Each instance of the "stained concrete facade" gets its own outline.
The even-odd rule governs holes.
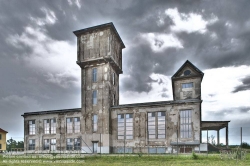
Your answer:
[[[186,150],[190,151],[198,151],[201,138],[201,82],[204,74],[190,62],[186,61],[172,77],[173,95],[174,101],[169,101],[131,104],[123,105],[119,105],[119,74],[122,74],[122,50],[125,46],[112,23],[101,25],[80,30],[74,32],[77,38],[77,63],[81,69],[82,84],[81,89],[81,108],[67,110],[56,110],[24,113],[24,126],[25,148],[26,152],[42,152],[61,151],[65,152],[69,151],[87,153],[173,153],[177,152],[176,143],[178,144],[178,151]],[[50,141],[45,145],[46,140]],[[56,125],[56,131],[53,130]]]

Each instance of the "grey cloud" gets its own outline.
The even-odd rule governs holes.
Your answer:
[[[242,81],[242,85],[240,85],[236,87],[235,88],[232,92],[235,93],[242,91],[250,90],[250,76],[247,76],[240,81]]]

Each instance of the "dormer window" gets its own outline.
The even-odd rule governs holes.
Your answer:
[[[193,83],[183,83],[182,85],[182,89],[187,88],[193,88]]]
[[[190,75],[191,73],[191,71],[189,70],[185,70],[184,72],[184,76]]]

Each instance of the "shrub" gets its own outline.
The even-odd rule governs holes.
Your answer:
[[[198,155],[194,152],[192,152],[192,159],[195,159],[193,160],[198,159]]]

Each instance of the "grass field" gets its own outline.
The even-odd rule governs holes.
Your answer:
[[[81,162],[79,163],[75,163],[75,160],[69,159],[56,159],[62,163],[55,163],[53,159],[48,160],[52,163],[38,163],[36,158],[28,159],[23,158],[13,159],[7,159],[0,156],[0,165],[3,166],[11,165],[20,166],[32,165],[36,166],[45,165],[63,165],[78,166],[82,165],[91,166],[128,166],[132,165],[141,166],[150,165],[165,166],[163,165],[170,166],[194,166],[198,165],[205,166],[226,166],[233,165],[231,166],[242,165],[250,165],[250,154],[247,154],[246,159],[242,160],[238,160],[221,159],[219,154],[209,154],[208,156],[204,154],[201,155],[197,154],[198,158],[194,159],[194,158],[191,154],[185,155],[173,156],[175,155],[149,155],[145,154],[140,157],[139,155],[114,155],[92,156],[88,156],[81,158],[75,159]],[[36,163],[21,163],[21,161],[33,161]],[[44,161],[48,161],[47,159],[41,159]],[[15,161],[15,163],[11,163],[11,161]]]

